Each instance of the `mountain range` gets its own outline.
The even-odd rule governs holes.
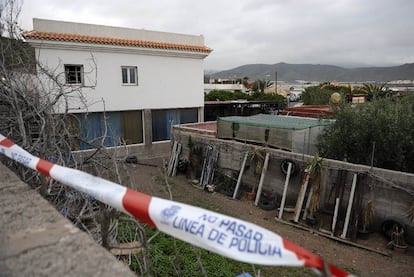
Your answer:
[[[241,66],[228,70],[217,72],[210,75],[211,78],[227,78],[231,79],[248,77],[251,80],[266,79],[271,80],[275,80],[275,72],[277,72],[277,81],[292,81],[299,80],[325,82],[329,81],[350,82],[371,82],[369,81],[384,82],[394,80],[414,80],[414,63],[409,63],[397,66],[383,67],[369,67],[347,68],[331,65],[309,64],[298,64],[279,63],[275,64],[250,64]]]

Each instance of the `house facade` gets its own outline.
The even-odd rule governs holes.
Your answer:
[[[215,90],[219,90],[233,92],[240,92],[247,93],[250,91],[242,84],[215,84],[207,83],[209,84],[204,84],[204,93],[207,94],[211,91]]]
[[[68,111],[76,115],[81,137],[78,148],[83,149],[94,148],[94,140],[100,140],[106,134],[104,141],[105,146],[117,146],[124,143],[135,147],[138,154],[140,148],[145,148],[149,154],[154,154],[154,145],[169,141],[171,126],[176,124],[203,121],[204,98],[203,93],[203,61],[212,50],[205,46],[203,36],[198,36],[87,24],[39,19],[33,19],[33,30],[24,34],[26,41],[35,48],[35,53],[39,64],[53,72],[67,88],[80,90],[82,97],[72,97],[61,103],[58,112]]]

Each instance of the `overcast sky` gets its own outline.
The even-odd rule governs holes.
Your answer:
[[[19,22],[26,31],[32,29],[32,17],[40,18],[126,27],[197,35],[203,34],[206,45],[214,50],[205,61],[205,69],[224,70],[246,64],[262,63],[271,64],[280,62],[297,63],[330,64],[344,66],[371,66],[396,65],[414,62],[414,0],[226,0],[120,0],[114,1],[92,0],[25,0],[22,4],[22,10]]]

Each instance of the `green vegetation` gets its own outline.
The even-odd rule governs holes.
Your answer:
[[[205,101],[223,101],[230,100],[245,99],[249,98],[249,95],[246,94],[241,92],[234,92],[222,90],[213,90],[206,94],[205,95]]]
[[[309,269],[304,268],[282,267],[255,267],[250,264],[238,262],[197,247],[157,231],[145,225],[144,229],[147,238],[153,237],[147,251],[144,250],[128,258],[130,269],[140,275],[146,275],[143,266],[145,260],[150,261],[149,270],[149,276],[235,276],[248,271],[253,277],[255,270],[260,269],[264,276],[314,276]],[[121,221],[118,226],[118,240],[123,241],[134,241],[136,228],[132,222]]]
[[[276,94],[267,93],[261,92],[255,92],[251,95],[246,94],[241,92],[232,92],[221,90],[212,90],[212,91],[205,95],[205,101],[221,101],[234,100],[243,99],[251,101],[257,100],[268,101],[276,101],[283,102],[283,104],[286,100],[283,96]]]
[[[286,101],[285,97],[282,96],[274,93],[255,92],[254,92],[251,96],[251,99],[249,100],[254,100],[271,101],[277,101],[284,102]]]
[[[251,264],[239,262],[199,248],[168,235],[162,233],[146,225],[141,225],[143,228],[140,233],[136,225],[131,221],[123,219],[119,221],[117,235],[117,241],[124,242],[138,240],[145,238],[149,240],[147,250],[143,250],[137,254],[121,259],[127,261],[131,270],[135,272],[139,276],[236,276],[244,272],[248,272],[255,277],[254,271],[260,270],[262,276],[284,276],[288,277],[301,276],[316,276],[310,269],[302,267],[264,266],[255,266]],[[214,201],[212,202],[205,199],[198,202],[200,207],[219,212],[219,208]],[[148,267],[149,272],[145,272],[144,265],[148,261]],[[233,217],[238,213],[235,210]],[[140,235],[137,236],[137,230]]]
[[[209,252],[192,246],[186,243],[164,234],[159,234],[150,245],[150,261],[154,266],[150,266],[150,276],[203,276],[202,271],[204,269],[208,276],[235,276],[244,272],[252,271],[251,265],[237,262],[230,260]],[[148,235],[154,230],[147,230]],[[198,258],[201,262],[201,265],[198,261]]]
[[[345,95],[352,94],[367,94],[367,100],[370,101],[381,98],[387,97],[391,95],[391,91],[383,84],[365,84],[361,87],[356,88],[352,90],[350,86],[343,85],[331,83],[325,83],[317,86],[313,86],[306,88],[302,95],[302,100],[305,105],[326,105],[330,104],[330,98],[333,93],[338,92],[342,97],[342,99],[345,99]]]
[[[391,91],[384,85],[386,84],[364,84],[359,90],[359,92],[366,94],[367,94],[367,100],[370,101],[374,99],[382,98],[387,97],[391,95]]]
[[[151,242],[149,246],[149,262],[150,260],[149,273],[150,276],[235,276],[245,272],[249,272],[254,276],[253,271],[260,269],[262,274],[266,276],[314,276],[309,269],[303,268],[281,267],[254,267],[250,264],[238,262],[221,256],[206,250],[201,249],[162,233],[159,233]],[[135,272],[139,273],[139,268],[138,257],[132,257],[130,267]],[[147,227],[145,232],[148,238],[153,236],[157,230]],[[139,255],[144,255],[144,251]]]
[[[352,163],[371,165],[372,154],[373,152],[373,166],[389,169],[414,173],[414,125],[414,96],[410,95],[402,98],[373,98],[373,100],[362,105],[358,105],[344,104],[338,109],[336,117],[336,123],[327,128],[323,134],[319,137],[319,143],[318,147],[321,155],[325,157],[340,160],[345,160]]]
[[[351,88],[344,86],[338,86],[327,83],[316,86],[307,87],[303,93],[301,98],[304,105],[328,105],[330,102],[330,98],[333,93],[338,92],[343,96],[347,94],[351,93]],[[344,97],[341,98],[344,99]]]

